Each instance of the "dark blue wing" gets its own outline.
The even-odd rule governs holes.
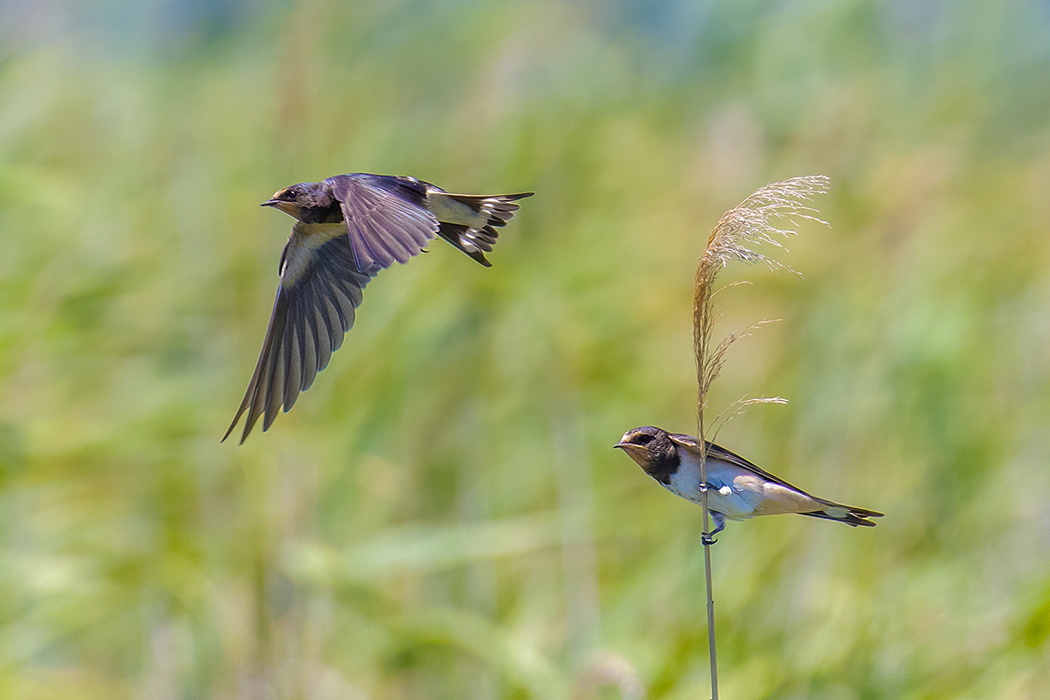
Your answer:
[[[308,256],[293,280],[289,278],[287,265],[282,268],[282,279],[257,365],[241,405],[223,440],[228,437],[243,414],[247,412],[241,443],[248,436],[259,417],[263,416],[263,431],[269,428],[282,405],[285,412],[292,408],[300,392],[310,387],[317,373],[326,367],[333,352],[340,347],[345,334],[354,324],[356,307],[361,303],[363,288],[372,277],[359,271],[347,236],[338,236],[310,252],[296,251],[296,255]],[[290,241],[282,258],[288,259]]]

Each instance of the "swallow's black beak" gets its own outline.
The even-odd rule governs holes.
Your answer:
[[[279,204],[281,200],[275,199],[271,199],[264,202],[259,205],[264,207],[267,206],[274,207]]]
[[[629,442],[620,442],[612,446],[616,449],[620,449],[634,460],[640,464],[642,464],[647,457],[647,448],[644,446]]]

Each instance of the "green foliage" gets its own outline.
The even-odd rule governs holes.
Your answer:
[[[650,424],[688,433],[695,424],[690,304],[695,263],[721,213],[766,182],[818,172],[830,176],[830,194],[815,202],[831,229],[804,224],[787,251],[765,250],[804,276],[728,267],[720,280],[751,279],[718,295],[724,333],[769,317],[783,320],[735,344],[708,400],[712,416],[743,395],[788,396],[789,406],[754,407],[720,431],[719,442],[814,493],[887,513],[873,531],[784,516],[731,525],[713,551],[723,698],[1039,698],[1050,685],[1046,552],[1050,546],[1050,243],[1049,21],[1040,7],[1023,3],[557,3],[306,2],[172,25],[164,12],[55,9],[53,34],[27,10],[0,33],[0,462],[0,698],[636,698],[707,697],[700,510],[662,491],[612,446],[626,428]],[[483,269],[444,244],[372,281],[347,342],[294,409],[240,447],[218,443],[251,375],[277,285],[277,260],[291,221],[257,205],[283,185],[354,171],[413,175],[462,192],[534,190]]]

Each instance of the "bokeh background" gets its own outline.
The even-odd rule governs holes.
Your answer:
[[[743,396],[787,396],[787,406],[755,406],[723,427],[718,441],[816,494],[888,513],[874,530],[788,516],[731,524],[713,551],[723,698],[1045,699],[1050,683],[1050,13],[1046,2],[797,0],[783,2],[449,1],[4,2],[0,11],[0,698],[126,699],[709,698],[699,509],[665,492],[613,446],[625,430],[649,423],[688,433],[695,428],[690,303],[695,262],[718,217],[762,184],[796,175],[828,174],[832,190],[816,202],[829,227],[805,223],[786,251],[764,250],[802,275],[728,267],[720,281],[751,280],[718,296],[724,333],[766,318],[783,319],[736,344],[710,400],[712,416]],[[310,391],[265,434],[219,444],[253,369],[276,289],[278,258],[292,220],[258,204],[285,185],[354,171],[413,175],[465,193],[534,190],[483,269],[445,244],[370,283],[354,330]]]

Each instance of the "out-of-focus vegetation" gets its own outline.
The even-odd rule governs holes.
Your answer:
[[[0,19],[0,698],[708,698],[699,509],[664,492],[612,446],[626,429],[649,424],[690,433],[695,426],[690,303],[695,262],[718,216],[762,184],[793,175],[828,174],[833,189],[817,203],[831,229],[808,224],[778,257],[804,276],[730,267],[720,278],[752,280],[718,295],[726,332],[766,317],[783,320],[736,344],[710,399],[714,413],[744,395],[786,395],[788,406],[752,408],[717,435],[720,442],[814,493],[887,513],[874,531],[787,516],[730,525],[712,554],[724,698],[1044,698],[1050,684],[1050,16],[1044,2],[819,2],[343,2],[308,0],[286,7],[268,3],[4,3]],[[276,289],[276,263],[292,220],[257,205],[282,185],[350,171],[409,174],[464,192],[533,190],[484,269],[439,241],[428,255],[384,272],[368,287],[355,329],[294,410],[241,446],[219,442],[251,374]]]

